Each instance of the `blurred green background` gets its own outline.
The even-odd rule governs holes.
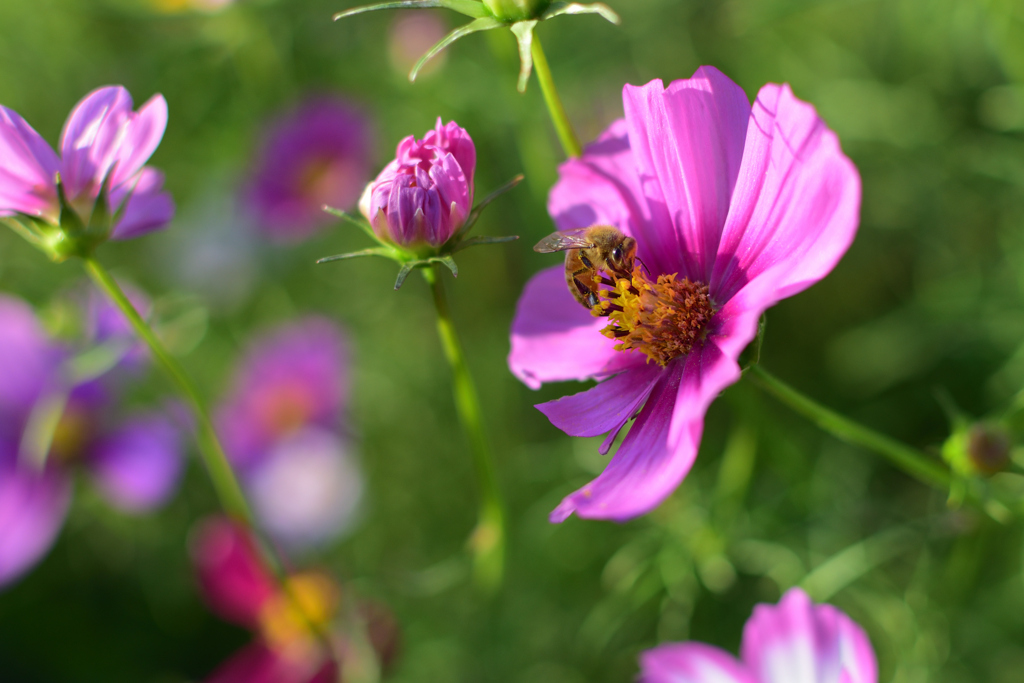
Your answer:
[[[164,170],[179,207],[176,221],[163,233],[102,249],[101,260],[154,296],[183,297],[208,313],[204,334],[181,348],[183,362],[212,401],[224,393],[230,364],[253,332],[312,311],[345,324],[355,346],[351,424],[370,486],[362,522],[348,538],[308,561],[328,567],[360,594],[386,602],[401,622],[403,644],[390,681],[573,683],[633,680],[638,652],[659,642],[692,638],[735,650],[751,607],[802,581],[816,599],[833,602],[866,627],[879,656],[881,682],[1016,683],[1024,669],[1024,584],[1020,522],[998,523],[969,509],[949,510],[944,498],[870,453],[834,441],[745,381],[731,388],[712,406],[696,468],[670,500],[649,516],[621,525],[573,519],[554,527],[545,518],[560,499],[603,468],[595,440],[568,439],[530,406],[582,388],[567,384],[532,392],[513,379],[505,365],[512,308],[527,277],[558,260],[529,248],[553,228],[544,203],[562,156],[535,82],[519,96],[515,44],[508,31],[473,35],[453,45],[439,66],[411,85],[388,37],[398,13],[376,13],[333,23],[330,15],[355,4],[349,0],[246,1],[217,13],[157,11],[144,0],[4,0],[0,5],[0,103],[19,111],[52,144],[73,103],[98,85],[123,83],[139,103],[161,91],[171,107],[167,134],[151,162]],[[762,363],[778,376],[846,414],[913,445],[935,452],[950,430],[940,394],[974,417],[1000,410],[1024,384],[1024,3],[1004,0],[608,0],[623,19],[619,28],[592,17],[561,18],[538,27],[569,115],[586,141],[621,114],[621,85],[687,77],[701,64],[715,64],[753,96],[764,82],[790,82],[798,97],[814,103],[861,171],[864,187],[861,231],[848,255],[824,282],[771,310]],[[375,123],[379,169],[401,137],[426,131],[438,116],[459,121],[477,142],[479,197],[523,171],[527,182],[494,204],[476,228],[482,234],[520,234],[520,242],[462,253],[459,280],[445,279],[478,383],[510,513],[509,564],[504,592],[487,602],[472,589],[459,558],[475,517],[475,487],[467,448],[457,424],[428,292],[420,277],[393,292],[394,265],[373,259],[314,267],[316,257],[367,246],[358,231],[342,224],[297,247],[270,246],[238,224],[234,202],[264,121],[311,92],[339,93],[362,106]],[[125,518],[109,510],[87,486],[78,487],[71,516],[54,550],[35,570],[0,595],[0,681],[21,682],[199,681],[250,636],[214,618],[200,602],[185,549],[192,522],[216,508],[202,468],[192,461],[182,492],[167,509],[145,518]],[[79,264],[53,265],[9,232],[0,232],[0,288],[41,306],[66,287],[85,286]],[[211,270],[197,255],[218,235],[227,242],[227,267]],[[464,18],[438,9],[439,19],[452,28]],[[151,372],[154,393],[166,386]]]

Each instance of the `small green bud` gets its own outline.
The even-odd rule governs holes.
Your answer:
[[[483,0],[484,5],[497,19],[507,22],[511,22],[536,19],[548,8],[552,0]]]
[[[959,426],[942,446],[942,454],[953,470],[964,476],[978,475],[990,476],[1003,470],[1009,465],[1012,442],[1009,434],[1005,428],[997,424],[980,422]]]

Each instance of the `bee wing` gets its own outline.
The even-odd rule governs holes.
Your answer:
[[[593,242],[585,237],[588,228],[580,228],[568,231],[552,233],[544,238],[533,247],[534,251],[542,253],[549,253],[568,250],[569,249],[590,248],[595,246]]]

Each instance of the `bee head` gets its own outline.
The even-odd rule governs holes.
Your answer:
[[[618,244],[613,247],[609,254],[609,260],[612,266],[618,271],[627,273],[632,270],[637,248],[637,243],[635,239],[627,236]]]

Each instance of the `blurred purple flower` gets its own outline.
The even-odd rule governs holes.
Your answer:
[[[109,211],[122,211],[109,236],[114,239],[133,238],[164,226],[173,216],[174,206],[169,194],[162,191],[163,174],[145,164],[160,142],[167,124],[167,105],[162,95],[155,95],[135,113],[130,95],[122,86],[108,86],[93,91],[77,104],[66,121],[60,139],[60,156],[13,110],[0,106],[0,216],[25,214],[53,224],[58,224],[61,209],[55,180],[59,174],[67,200],[83,223],[88,223],[104,181],[109,182]]]
[[[548,381],[599,379],[596,388],[538,406],[556,426],[575,436],[609,435],[600,451],[607,453],[620,430],[635,416],[634,424],[602,475],[565,499],[550,516],[557,523],[575,512],[582,517],[623,520],[651,511],[681,483],[696,457],[707,407],[720,391],[740,378],[739,355],[756,334],[760,316],[768,307],[809,287],[831,271],[853,240],[859,220],[860,175],[811,105],[796,99],[787,85],[766,84],[752,107],[742,89],[713,67],[700,67],[691,79],[676,81],[666,89],[660,80],[623,89],[625,120],[617,121],[578,158],[564,162],[547,208],[561,231],[606,223],[637,239],[639,255],[649,274],[637,266],[632,282],[619,278],[615,290],[601,290],[604,307],[617,295],[622,306],[605,308],[610,317],[595,317],[567,292],[562,265],[537,274],[525,287],[512,327],[509,363],[512,372],[533,389]]]
[[[445,126],[438,117],[435,129],[427,132],[422,141],[410,136],[402,140],[397,147],[396,156],[366,188],[360,201],[360,210],[371,224],[377,237],[385,242],[415,249],[442,246],[463,225],[472,208],[476,153],[474,144],[466,131],[451,121]]]
[[[640,683],[877,683],[877,665],[873,649],[864,631],[844,613],[829,605],[815,605],[801,589],[795,588],[787,592],[777,605],[758,605],[744,628],[740,660],[715,647],[701,643],[677,643],[665,644],[642,653]]]
[[[0,386],[0,586],[14,580],[41,559],[55,541],[68,509],[73,471],[79,468],[87,472],[111,504],[127,512],[143,512],[164,503],[174,491],[182,468],[180,434],[170,420],[160,414],[137,414],[116,423],[108,418],[114,393],[98,378],[71,387],[63,361],[70,359],[70,349],[58,345],[45,334],[28,305],[10,297],[0,296],[0,376],[15,379]],[[27,455],[26,447],[43,411],[58,410],[44,466]]]
[[[347,342],[338,326],[323,318],[311,317],[283,327],[253,341],[235,372],[231,390],[217,413],[217,424],[229,458],[238,470],[261,524],[280,542],[293,548],[315,545],[334,538],[351,525],[362,491],[362,476],[342,434],[342,414],[348,398]]]
[[[247,203],[261,229],[272,239],[289,242],[302,241],[333,220],[323,209],[325,205],[344,210],[354,206],[371,172],[372,138],[369,123],[350,103],[338,98],[329,99],[321,97],[307,101],[269,126],[255,161],[255,169],[246,194]]]
[[[327,574],[313,571],[291,574],[286,579],[288,594],[284,593],[266,568],[254,541],[244,528],[226,518],[216,517],[204,521],[192,536],[191,553],[204,599],[216,614],[253,632],[255,640],[219,666],[205,683],[334,683],[338,680],[338,664],[310,628],[310,623],[331,639],[334,652],[353,653],[340,616],[341,587]],[[389,611],[373,603],[361,603],[356,607],[379,662],[385,667],[393,657],[397,642],[397,626]],[[294,602],[302,608],[301,616]]]

